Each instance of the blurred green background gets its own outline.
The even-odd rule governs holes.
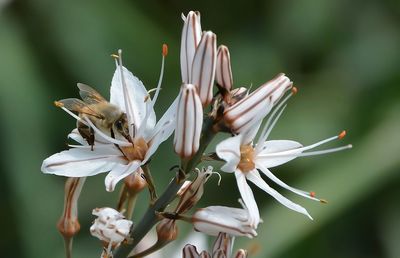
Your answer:
[[[185,1],[102,1],[0,0],[0,58],[1,176],[0,250],[2,257],[64,257],[63,242],[55,227],[62,210],[64,178],[41,174],[40,167],[43,159],[66,148],[66,135],[75,125],[74,119],[52,105],[53,100],[78,96],[76,82],[90,84],[108,97],[109,86],[115,65],[110,55],[120,48],[124,50],[124,64],[142,80],[148,89],[156,85],[159,73],[162,42],[170,45],[161,97],[156,108],[159,115],[174,98],[180,86],[179,51],[182,22],[180,15],[191,10],[200,10],[203,29],[212,30],[218,35],[218,43],[228,45],[231,53],[235,86],[258,85],[285,71],[299,89],[299,94],[293,98],[272,134],[273,139],[291,139],[309,144],[347,129],[348,137],[332,146],[351,143],[355,146],[352,150],[324,156],[300,158],[273,170],[276,175],[293,186],[315,192],[330,202],[326,205],[312,202],[276,187],[284,195],[306,207],[314,217],[314,221],[288,210],[260,191],[255,191],[257,201],[262,202],[264,223],[258,228],[259,236],[252,240],[238,239],[235,247],[249,248],[253,257],[325,257],[332,258],[383,257],[400,258],[400,100],[400,2],[396,0],[335,1],[313,0],[283,1]],[[96,207],[114,206],[118,191],[111,194],[104,191],[103,174],[88,179],[80,199],[81,232],[75,240],[74,257],[96,257],[100,255],[99,242],[88,234],[92,219],[91,210]],[[207,183],[205,196],[199,206],[215,204],[236,205],[238,195],[233,177],[224,175],[221,187],[216,187],[216,178]],[[161,148],[152,165],[152,172],[160,191],[173,174],[167,170],[178,162],[168,140]],[[139,218],[147,205],[145,193],[139,203],[135,218]]]

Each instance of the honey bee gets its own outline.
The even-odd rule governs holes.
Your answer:
[[[60,107],[64,107],[69,110],[78,113],[79,117],[88,119],[100,130],[115,139],[116,133],[121,135],[130,142],[131,142],[126,114],[115,105],[110,103],[95,90],[89,86],[84,84],[78,83],[79,93],[82,100],[74,98],[63,99],[55,102],[56,105]],[[84,122],[77,120],[77,128],[82,137],[84,138],[93,149],[95,138],[94,130]]]

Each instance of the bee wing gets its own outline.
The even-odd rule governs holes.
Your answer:
[[[69,110],[71,111],[92,116],[103,119],[103,116],[89,107],[88,104],[79,99],[75,98],[69,98],[67,99],[63,99],[55,102],[56,106],[60,107],[64,107]]]
[[[107,100],[103,97],[95,90],[91,87],[87,85],[80,83],[77,84],[77,85],[80,91],[79,92],[80,95],[83,101],[88,104],[95,104],[103,102],[107,102]]]

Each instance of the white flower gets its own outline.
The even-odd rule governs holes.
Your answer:
[[[96,142],[92,151],[83,138],[75,133],[70,135],[75,140],[85,146],[72,146],[72,149],[55,154],[43,161],[42,168],[42,172],[52,174],[71,177],[82,177],[95,175],[104,172],[110,171],[105,179],[106,191],[113,191],[117,183],[146,163],[155,152],[161,143],[167,139],[172,133],[175,127],[176,101],[171,105],[157,124],[154,109],[155,102],[159,94],[163,72],[164,62],[164,54],[159,84],[152,100],[150,99],[147,91],[141,81],[128,70],[122,66],[121,51],[119,51],[119,58],[116,70],[112,80],[110,92],[110,103],[116,105],[126,114],[128,122],[130,142],[124,138],[115,139],[107,135],[99,129],[88,119],[84,119],[74,116],[90,126],[95,131],[96,137]]]
[[[205,208],[199,209],[193,214],[192,219],[192,223],[196,231],[200,231],[209,235],[216,236],[221,232],[227,233],[233,236],[246,236],[253,239],[257,234],[255,228],[250,222],[250,217],[249,210],[245,209],[227,207],[223,206],[210,206]]]
[[[98,216],[95,220],[93,224],[90,228],[91,234],[101,240],[107,242],[111,246],[117,246],[129,236],[130,230],[132,226],[133,222],[125,219],[123,215],[117,211],[111,208],[106,207],[104,208],[97,208],[92,211],[92,214]]]
[[[236,178],[237,184],[243,200],[252,215],[252,223],[257,225],[260,220],[259,211],[251,189],[247,182],[247,179],[264,191],[269,194],[286,207],[306,215],[312,219],[305,208],[289,200],[268,185],[262,178],[259,173],[260,171],[278,185],[307,198],[318,201],[322,201],[314,197],[315,194],[297,189],[289,186],[274,176],[269,169],[287,162],[300,156],[318,155],[341,150],[351,148],[351,145],[319,151],[304,152],[336,139],[342,139],[345,135],[345,131],[338,135],[304,147],[298,142],[287,140],[277,140],[265,141],[285,107],[283,105],[290,96],[289,94],[276,108],[269,118],[260,134],[257,144],[253,144],[253,140],[261,123],[261,121],[245,132],[225,140],[218,144],[216,148],[217,155],[227,163],[220,168],[226,172],[233,172]]]

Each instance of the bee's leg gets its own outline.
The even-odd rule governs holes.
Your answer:
[[[94,130],[90,127],[83,123],[79,122],[77,124],[77,128],[82,137],[87,141],[90,146],[91,144],[91,149],[93,152],[94,140]]]

